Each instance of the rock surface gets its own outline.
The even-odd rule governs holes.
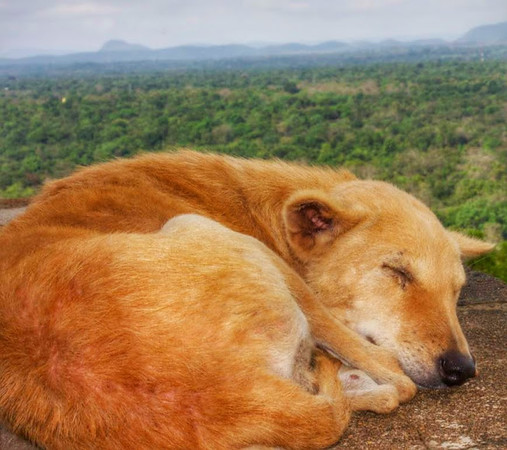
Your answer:
[[[486,295],[481,295],[482,299],[475,298],[461,298],[464,304],[458,307],[458,313],[471,348],[478,361],[479,376],[461,387],[447,390],[432,390],[420,391],[414,400],[400,408],[392,414],[383,416],[367,413],[356,414],[337,448],[389,450],[396,449],[507,449],[507,377],[505,373],[507,341],[507,285],[489,277],[487,289],[503,292],[503,297],[491,302]]]
[[[23,212],[26,208],[24,207],[17,207],[19,208],[4,209],[0,210],[0,226],[6,225],[7,223],[15,217]]]
[[[463,290],[459,301],[458,314],[472,350],[478,361],[479,376],[461,387],[447,390],[430,390],[420,391],[414,400],[389,415],[382,416],[371,413],[355,413],[350,425],[336,449],[378,450],[409,449],[413,450],[430,449],[462,450],[469,449],[507,449],[507,376],[504,370],[507,364],[507,284],[490,276],[476,272],[469,272],[467,285]],[[13,435],[0,426],[0,450],[33,450],[37,448],[20,438]],[[0,209],[0,226],[23,211],[24,203],[0,204],[9,209]]]

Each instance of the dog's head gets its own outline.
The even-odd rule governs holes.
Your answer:
[[[476,373],[475,362],[459,324],[456,313],[456,302],[466,278],[461,259],[490,251],[494,246],[445,229],[431,211],[415,198],[387,183],[357,180],[343,183],[327,194],[317,191],[298,192],[285,204],[284,215],[288,241],[292,252],[304,265],[304,276],[324,304],[346,321],[348,325],[374,344],[393,350],[405,371],[418,385],[426,387],[440,387],[461,384]]]

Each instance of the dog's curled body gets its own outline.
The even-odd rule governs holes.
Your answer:
[[[415,395],[416,383],[428,387],[460,384],[475,374],[475,364],[456,316],[456,300],[465,279],[460,257],[483,254],[493,246],[445,230],[431,211],[416,199],[386,183],[358,180],[346,171],[184,152],[165,155],[148,155],[86,168],[67,178],[49,183],[23,214],[0,232],[0,418],[14,429],[49,448],[233,448],[256,444],[298,448],[324,447],[338,438],[347,422],[350,406],[341,392],[333,363],[323,357],[316,376],[320,395],[307,392],[312,376],[307,367],[310,329],[316,343],[386,386],[379,400],[361,395],[353,408],[387,412]],[[209,218],[188,217],[181,223],[166,221],[181,214],[195,214]]]
[[[40,243],[22,258],[3,248],[2,279],[0,294],[0,417],[15,430],[48,449],[188,448],[231,449],[256,444],[294,448],[320,448],[336,442],[347,423],[350,410],[337,378],[337,369],[329,359],[320,358],[314,375],[311,366],[311,338],[308,324],[291,291],[296,289],[277,267],[283,265],[278,257],[255,239],[235,233],[208,219],[191,215],[174,218],[159,234],[118,233],[104,234],[79,229],[43,228],[18,234],[18,240]],[[313,383],[320,389],[317,396],[307,390]]]

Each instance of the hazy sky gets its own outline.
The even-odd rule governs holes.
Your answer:
[[[0,0],[0,54],[16,49],[77,50],[81,51],[96,50],[108,39],[121,39],[157,48],[189,43],[220,44],[225,43],[278,42],[318,42],[328,40],[351,40],[396,38],[403,39],[434,37],[455,38],[476,25],[507,21],[507,0],[499,0],[144,0],[140,1],[118,0]]]

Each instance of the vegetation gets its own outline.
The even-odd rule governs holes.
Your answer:
[[[35,193],[46,179],[60,177],[69,173],[77,166],[134,154],[142,150],[155,151],[183,146],[251,157],[303,160],[309,163],[348,167],[360,176],[388,180],[419,197],[433,209],[446,225],[492,240],[501,241],[507,237],[507,136],[506,129],[507,93],[507,64],[506,60],[467,61],[448,60],[413,63],[384,63],[361,65],[305,67],[288,69],[272,68],[227,69],[223,68],[89,75],[67,73],[57,77],[2,77],[0,84],[0,197],[28,196]],[[474,265],[506,279],[506,247],[504,242],[496,253]]]

